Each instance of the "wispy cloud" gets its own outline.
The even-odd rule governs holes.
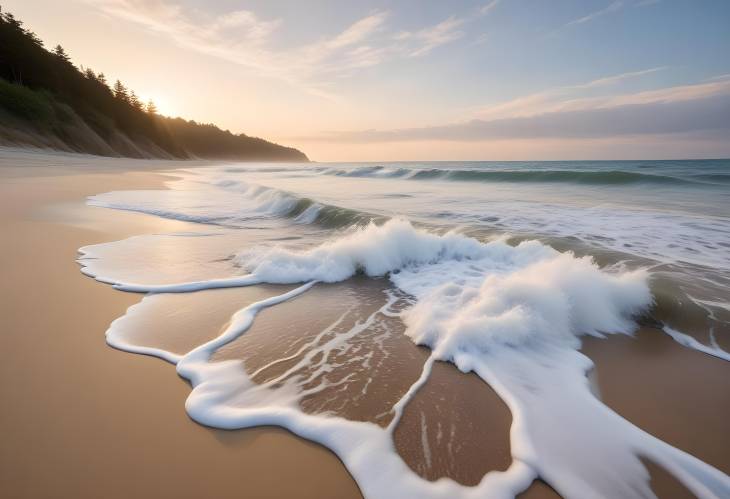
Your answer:
[[[336,98],[329,89],[334,78],[351,75],[353,71],[395,59],[425,56],[437,48],[459,39],[465,34],[459,28],[466,22],[465,18],[451,17],[433,25],[412,31],[390,32],[387,25],[389,12],[377,11],[357,20],[334,35],[309,42],[296,47],[275,47],[274,38],[284,22],[280,19],[262,19],[253,12],[246,10],[238,10],[215,16],[203,11],[183,7],[170,0],[86,0],[89,5],[108,16],[136,24],[151,32],[167,38],[179,46],[253,69],[257,74],[279,79],[300,87],[313,94],[331,98]]]
[[[175,43],[183,47],[265,71],[269,65],[265,62],[268,54],[264,47],[269,41],[272,34],[280,28],[281,21],[277,19],[271,20],[261,20],[252,12],[244,10],[230,12],[220,16],[212,16],[161,0],[87,0],[88,4],[110,17],[134,23],[154,33],[168,38]]]
[[[500,2],[500,0],[493,0],[480,7],[478,11],[479,15],[486,15],[490,13],[493,9],[495,9]]]
[[[240,10],[227,13],[218,17],[211,23],[209,27],[213,33],[223,34],[227,32],[231,32],[242,33],[248,43],[252,43],[256,45],[266,42],[273,33],[278,29],[281,24],[279,20],[267,21],[259,20],[251,11]]]
[[[605,90],[632,79],[639,78],[668,68],[661,66],[599,78],[583,83],[552,88],[523,96],[499,104],[482,107],[476,110],[476,116],[484,118],[494,118],[526,116],[561,110],[582,105],[589,106],[593,103],[609,101],[611,97],[586,97],[580,98],[581,94],[585,95],[586,91]]]
[[[376,12],[376,13],[361,19],[356,22],[332,39],[324,43],[330,49],[336,49],[353,45],[361,42],[380,29],[383,25],[387,16],[386,12]]]
[[[404,45],[399,51],[404,50],[408,56],[415,57],[426,55],[435,48],[461,38],[465,34],[458,29],[465,23],[464,19],[460,18],[450,17],[444,21],[433,26],[419,30],[415,32],[402,32],[395,36],[397,41],[404,42],[411,42],[410,46]]]
[[[730,81],[718,81],[615,96],[601,99],[588,99],[534,115],[506,117],[493,119],[476,119],[459,123],[434,126],[391,130],[374,130],[335,132],[300,139],[359,143],[433,140],[456,141],[476,141],[514,139],[555,138],[602,138],[637,135],[696,134],[702,133],[730,138]],[[536,98],[531,95],[524,102]]]
[[[615,1],[603,9],[591,13],[587,15],[568,22],[565,26],[570,26],[587,23],[607,14],[618,11],[623,7],[624,3],[623,1]]]
[[[634,78],[668,69],[668,66],[661,66],[638,71],[624,73],[612,76],[597,79],[584,84],[577,85],[570,87],[565,88],[573,88],[577,89],[584,88],[591,88],[612,85]]]

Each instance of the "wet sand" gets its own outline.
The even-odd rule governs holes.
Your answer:
[[[82,168],[45,168],[43,159],[32,169],[0,166],[0,221],[5,237],[1,241],[2,291],[0,348],[5,352],[0,393],[5,403],[0,419],[6,435],[0,453],[0,497],[360,497],[357,486],[334,454],[276,427],[221,432],[191,422],[183,410],[190,386],[176,376],[173,367],[157,359],[116,351],[105,344],[103,334],[109,324],[142,297],[113,290],[82,275],[75,261],[78,247],[144,233],[190,229],[189,224],[143,215],[84,206],[84,197],[108,190],[159,187],[165,178],[154,171],[161,163],[100,160],[100,167],[87,157]],[[730,409],[727,363],[681,347],[658,330],[643,328],[635,338],[618,335],[603,339],[586,339],[583,351],[596,362],[596,377],[603,401],[638,426],[726,472],[730,471],[730,436],[725,419]],[[429,480],[447,476],[465,484],[474,484],[490,469],[505,469],[509,463],[508,428],[512,418],[503,402],[474,375],[462,375],[452,365],[438,363],[428,383],[409,405],[395,435],[396,447],[408,464]],[[282,353],[261,347],[281,346],[289,325],[298,324],[297,335],[315,334],[354,302],[364,314],[380,306],[374,297],[382,297],[382,281],[316,287],[298,299],[282,304],[274,315],[263,312],[247,335],[216,354],[220,358],[252,358],[253,369]],[[222,321],[241,306],[282,290],[273,286],[154,297],[156,314],[140,317],[140,342],[183,352],[218,333]],[[396,390],[375,373],[373,398],[342,406],[344,416],[387,424],[376,417]],[[406,343],[390,346],[407,355],[390,380],[405,387],[417,376],[426,354]],[[650,464],[653,485],[660,497],[685,497],[671,476]],[[426,417],[430,427],[456,428],[451,440],[427,432],[431,463],[426,468],[420,421]],[[521,498],[558,497],[546,484],[537,481]],[[332,410],[313,401],[307,411]],[[308,312],[318,303],[316,319]]]
[[[697,457],[727,474],[730,473],[730,428],[728,424],[730,405],[730,363],[697,351],[682,347],[660,330],[644,326],[634,336],[614,335],[606,339],[590,338],[584,339],[582,351],[594,361],[597,381],[602,401],[632,423],[662,440]],[[658,487],[666,487],[665,481],[657,476]]]
[[[0,370],[0,398],[4,401],[0,419],[4,439],[0,448],[0,497],[17,498],[71,497],[76,498],[174,497],[179,498],[301,497],[320,498],[360,497],[358,488],[335,455],[320,446],[303,440],[279,428],[266,428],[229,432],[202,427],[188,419],[183,407],[190,387],[175,374],[173,367],[157,359],[120,352],[105,345],[104,333],[110,322],[139,300],[139,295],[121,293],[82,275],[75,261],[78,247],[137,234],[181,228],[181,224],[140,215],[83,206],[85,196],[116,189],[158,188],[165,178],[152,172],[98,172],[93,159],[83,159],[90,174],[59,167],[12,168],[6,158],[0,168],[0,265],[2,269],[0,312],[0,351],[4,352]],[[123,162],[131,168],[160,168],[161,162]],[[101,159],[99,163],[108,170],[114,160]],[[169,169],[176,165],[162,162]]]
[[[412,469],[429,481],[447,477],[466,485],[475,485],[491,470],[506,470],[510,463],[509,430],[511,416],[506,406],[491,388],[473,374],[463,375],[450,363],[437,362],[428,381],[406,408],[394,436],[396,450]],[[312,363],[324,359],[316,348],[339,335],[346,335],[349,330],[379,309],[386,302],[384,291],[391,288],[387,280],[356,277],[339,284],[319,284],[304,294],[259,313],[250,330],[213,354],[212,361],[243,361],[244,368],[255,381],[263,383],[310,376],[315,369],[309,367],[292,370],[305,355],[312,355]],[[392,418],[390,409],[420,375],[428,350],[414,346],[404,334],[400,320],[379,317],[372,326],[352,339],[350,347],[329,356],[327,373],[300,385],[301,389],[317,388],[323,382],[336,384],[301,400],[302,410],[308,413],[329,413],[359,421],[370,421],[385,428]],[[268,285],[246,288],[220,289],[191,293],[150,296],[116,325],[117,331],[128,343],[182,353],[217,336],[233,313],[246,305],[290,290],[293,286]],[[557,497],[546,485],[537,482],[524,497],[532,498]],[[336,385],[346,376],[348,380],[346,391]],[[317,340],[318,335],[331,328],[331,332]]]

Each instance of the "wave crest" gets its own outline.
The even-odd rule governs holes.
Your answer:
[[[549,170],[545,169],[523,170],[475,170],[428,168],[423,169],[403,168],[389,168],[382,166],[367,166],[350,169],[324,169],[321,174],[345,177],[395,178],[414,180],[435,180],[481,182],[557,183],[571,183],[595,185],[619,185],[644,184],[681,185],[727,183],[727,178],[723,175],[696,176],[690,179],[668,175],[633,172],[618,170]]]

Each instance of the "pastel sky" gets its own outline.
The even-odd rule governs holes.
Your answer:
[[[2,0],[3,9],[15,13],[50,46],[61,43],[75,62],[105,73],[110,80],[119,78],[144,98],[152,98],[164,114],[189,118],[301,148],[314,160],[506,160],[730,157],[730,0],[551,0],[424,1],[264,0]]]

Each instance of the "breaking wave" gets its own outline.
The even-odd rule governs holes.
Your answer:
[[[544,169],[526,170],[471,170],[428,168],[397,168],[381,166],[366,166],[349,169],[334,168],[322,170],[321,174],[349,177],[395,178],[417,180],[436,180],[480,182],[570,183],[596,185],[625,185],[638,184],[679,185],[698,185],[725,184],[730,181],[730,176],[722,174],[702,175],[686,177],[615,170],[585,170],[548,170]]]
[[[729,361],[725,333],[730,320],[727,300],[730,231],[724,207],[728,180],[725,162],[640,164],[583,162],[566,171],[560,163],[484,164],[463,163],[311,166],[245,165],[188,170],[166,190],[112,192],[91,197],[88,203],[221,227],[198,232],[148,235],[80,249],[82,272],[121,290],[149,294],[109,327],[106,341],[119,349],[162,357],[193,385],[185,408],[195,421],[223,429],[275,424],[328,447],[342,459],[366,497],[515,497],[539,476],[565,497],[654,497],[643,459],[660,466],[700,497],[730,497],[730,477],[639,429],[603,404],[586,379],[594,364],[580,350],[584,336],[631,335],[640,323],[662,331],[683,346]],[[429,483],[396,453],[394,431],[419,403],[411,404],[440,360],[477,375],[499,395],[511,412],[510,449],[512,464],[506,472],[489,471],[473,488],[445,478]],[[137,345],[131,330],[146,322],[139,315],[160,313],[160,303],[173,307],[199,299],[228,301],[221,335],[194,348],[193,338],[179,350]],[[263,355],[255,342],[248,358],[245,342],[253,337],[281,348]],[[164,295],[253,285],[249,290],[183,295]],[[361,420],[342,409],[362,404],[370,411]],[[292,330],[272,338],[266,320]],[[262,300],[241,308],[239,292]],[[184,318],[197,317],[197,309],[186,304]],[[392,365],[408,366],[407,376],[402,376]],[[336,321],[319,308],[338,311]],[[479,182],[502,182],[490,189]]]
[[[88,197],[88,205],[145,213],[165,218],[198,223],[234,227],[244,227],[252,221],[257,219],[282,217],[291,219],[296,223],[320,225],[325,228],[340,228],[354,226],[361,226],[373,221],[384,221],[387,217],[322,203],[281,190],[260,185],[237,181],[217,181],[213,185],[220,190],[217,195],[204,190],[196,194],[192,191],[175,190],[155,191],[156,196],[151,196],[149,191],[115,191]],[[220,196],[220,191],[228,194]]]
[[[565,497],[652,497],[648,474],[640,458],[647,458],[659,464],[700,497],[721,498],[730,494],[730,477],[639,429],[602,404],[590,391],[586,375],[593,363],[578,351],[582,335],[632,334],[636,317],[647,312],[653,304],[645,270],[619,271],[601,268],[590,258],[561,252],[533,240],[512,246],[501,240],[483,242],[452,232],[441,235],[417,229],[405,220],[391,220],[382,225],[370,224],[312,248],[298,251],[275,247],[254,247],[238,254],[235,261],[249,274],[232,278],[157,286],[113,282],[118,289],[140,292],[184,292],[210,288],[268,283],[300,283],[301,287],[247,306],[233,315],[227,328],[218,337],[180,356],[160,349],[135,347],[124,340],[123,320],[113,323],[107,335],[108,341],[118,348],[158,356],[177,365],[177,372],[194,386],[185,407],[193,419],[206,425],[229,429],[271,424],[278,425],[330,448],[341,458],[367,498],[428,497],[514,497],[539,476]],[[346,334],[355,336],[380,316],[401,316],[411,340],[432,350],[418,378],[391,408],[392,418],[386,428],[326,414],[307,414],[298,406],[305,388],[295,382],[256,384],[238,361],[210,362],[215,352],[247,331],[259,312],[306,293],[319,282],[341,282],[359,273],[374,277],[387,276],[399,290],[412,298],[412,305],[400,311],[391,309],[394,298]],[[435,361],[451,361],[463,372],[474,371],[500,395],[512,412],[511,446],[512,464],[506,472],[489,472],[476,487],[466,487],[446,478],[431,483],[417,476],[396,453],[391,440],[405,408],[428,379]],[[83,250],[93,258],[94,247]]]

